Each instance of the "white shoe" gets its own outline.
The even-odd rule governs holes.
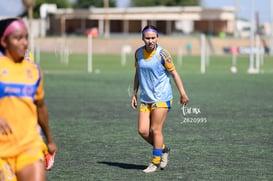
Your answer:
[[[163,151],[162,158],[161,156],[160,168],[163,169],[167,166],[169,159],[168,161],[168,157],[170,153],[170,147],[165,147],[165,149]]]
[[[147,168],[143,170],[143,172],[148,173],[154,172],[160,169],[160,167],[159,166],[152,163],[151,162]]]

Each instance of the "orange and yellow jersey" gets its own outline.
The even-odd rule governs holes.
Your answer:
[[[34,103],[35,100],[40,100],[44,98],[44,89],[41,71],[39,67],[35,64],[25,60],[19,63],[14,62],[5,56],[0,56],[0,118],[6,120],[12,130],[12,133],[7,135],[0,134],[0,157],[10,157],[15,156],[21,152],[29,148],[29,146],[34,147],[41,148],[42,144],[42,140],[37,129],[37,111],[36,107]]]

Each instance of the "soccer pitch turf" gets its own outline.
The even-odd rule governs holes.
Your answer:
[[[227,56],[217,57],[211,57],[206,74],[200,74],[200,57],[184,57],[181,65],[176,62],[177,69],[181,76],[191,103],[182,109],[178,102],[179,98],[177,89],[173,83],[174,99],[173,107],[169,113],[164,129],[165,143],[172,148],[169,164],[165,170],[149,174],[142,172],[151,159],[151,147],[141,139],[137,132],[137,111],[133,111],[130,107],[130,95],[133,86],[134,66],[133,56],[129,57],[125,65],[121,66],[120,61],[121,57],[117,55],[93,55],[93,73],[87,73],[87,55],[71,55],[68,64],[61,63],[59,54],[42,54],[40,63],[44,72],[46,93],[46,101],[49,111],[50,125],[55,139],[59,147],[59,151],[56,155],[54,168],[46,174],[49,181],[147,180],[273,180],[273,148],[272,144],[273,136],[273,105],[272,101],[273,89],[273,64],[272,57],[265,57],[262,69],[264,73],[252,75],[246,73],[248,68],[248,57],[238,57],[238,74],[230,74],[231,57]]]

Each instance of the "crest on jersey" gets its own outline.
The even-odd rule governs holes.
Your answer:
[[[4,68],[1,72],[2,75],[7,75],[8,73],[9,72],[5,69]]]
[[[168,52],[163,49],[160,51],[160,54],[164,59],[165,60],[170,63],[172,62],[172,59]]]
[[[32,79],[33,78],[32,73],[30,69],[27,69],[26,72],[27,78]]]

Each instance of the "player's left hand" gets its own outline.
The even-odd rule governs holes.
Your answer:
[[[58,151],[58,148],[56,144],[54,143],[56,142],[51,142],[53,143],[49,143],[47,144],[48,150],[49,153],[52,154]]]
[[[181,96],[180,101],[181,104],[186,105],[189,101],[189,99],[187,95],[185,94]]]

